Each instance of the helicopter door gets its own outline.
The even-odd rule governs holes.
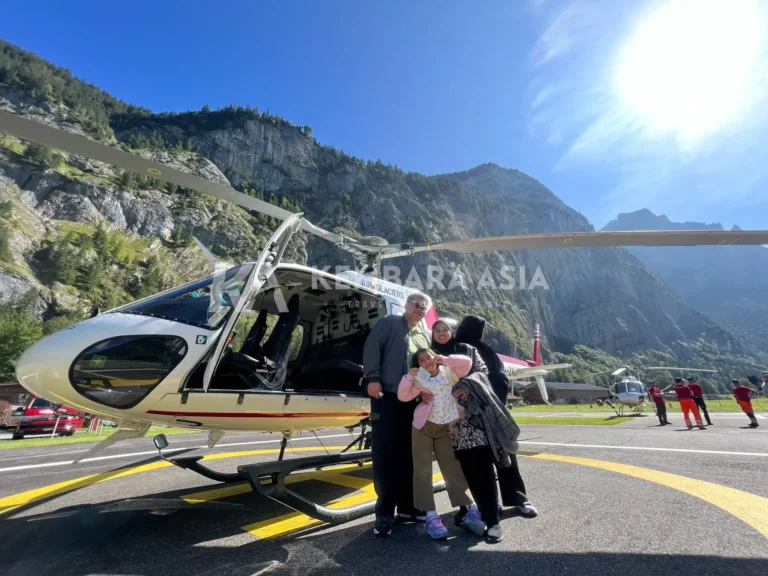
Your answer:
[[[261,255],[249,276],[245,279],[245,286],[237,302],[233,307],[233,312],[225,325],[217,342],[212,356],[207,365],[203,378],[203,390],[207,392],[230,335],[245,306],[264,284],[274,279],[273,271],[279,262],[293,234],[301,228],[301,219],[299,215],[293,215],[284,221],[267,242]]]

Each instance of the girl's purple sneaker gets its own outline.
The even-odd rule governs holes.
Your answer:
[[[432,539],[445,539],[448,537],[449,533],[443,524],[439,516],[435,513],[430,512],[427,517],[425,531]]]

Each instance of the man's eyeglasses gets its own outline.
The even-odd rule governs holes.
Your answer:
[[[427,310],[427,306],[425,303],[417,302],[411,302],[410,305],[417,309],[421,311],[425,311]]]

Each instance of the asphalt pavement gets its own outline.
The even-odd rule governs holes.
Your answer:
[[[502,523],[505,540],[493,545],[451,524],[452,509],[445,493],[437,494],[438,508],[452,534],[446,542],[432,542],[423,533],[423,525],[398,525],[389,540],[372,537],[373,516],[336,526],[318,525],[280,505],[253,493],[244,482],[226,487],[159,460],[150,439],[124,441],[76,465],[68,463],[93,447],[87,444],[0,451],[0,574],[155,575],[365,574],[412,573],[435,574],[462,573],[605,574],[608,570],[631,575],[706,574],[768,575],[768,421],[757,430],[745,429],[746,419],[741,414],[712,415],[714,425],[704,431],[684,429],[681,416],[672,415],[681,425],[658,427],[652,414],[615,426],[561,426],[523,425],[520,465],[529,495],[540,515],[531,521],[506,513]],[[212,468],[231,472],[240,464],[274,459],[279,446],[279,434],[227,434],[214,450],[202,449],[207,439],[201,434],[168,437],[175,454],[207,454]],[[337,501],[344,506],[373,498],[369,467],[350,466],[338,471],[306,474],[290,488],[319,502]],[[337,452],[352,439],[346,430],[326,430],[293,439],[285,455],[289,458]]]

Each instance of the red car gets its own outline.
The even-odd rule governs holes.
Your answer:
[[[19,422],[13,434],[13,439],[20,439],[29,434],[51,434],[56,428],[56,433],[65,436],[72,436],[76,430],[83,427],[85,419],[77,410],[66,406],[61,406],[58,410],[58,415],[54,412],[50,402],[32,395],[25,406],[21,415],[17,416]]]

